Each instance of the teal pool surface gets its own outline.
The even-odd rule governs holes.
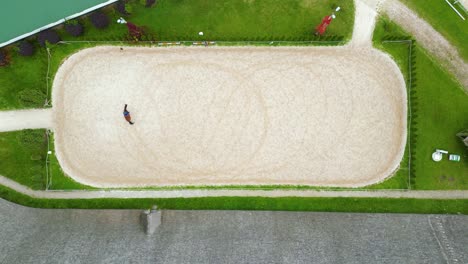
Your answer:
[[[6,0],[2,2],[0,21],[0,46],[4,45],[11,40],[20,36],[31,32],[37,29],[58,21],[72,15],[106,2],[110,0],[34,0],[22,1]]]

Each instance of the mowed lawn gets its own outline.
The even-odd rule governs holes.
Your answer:
[[[0,132],[0,175],[7,177],[21,184],[37,190],[44,190],[47,184],[46,169],[47,144],[46,129],[37,129],[33,130],[29,129],[28,130],[5,132]],[[83,185],[64,175],[58,162],[55,155],[49,155],[48,167],[50,179],[49,180],[50,189],[94,189],[91,187]],[[53,138],[52,133],[49,147],[54,152]]]
[[[468,95],[464,91],[462,86],[444,69],[438,64],[436,60],[416,43],[414,52],[416,56],[416,62],[414,66],[415,74],[413,82],[417,85],[413,90],[413,95],[411,99],[412,116],[411,131],[413,140],[411,144],[412,154],[411,165],[415,172],[414,189],[468,189],[468,150],[456,134],[468,127]],[[408,77],[408,51],[407,44],[381,42],[387,36],[400,36],[403,40],[410,37],[397,25],[384,17],[378,20],[374,36],[374,45],[391,55],[400,67],[404,76]],[[437,163],[431,160],[431,155],[436,149],[443,149],[455,154],[461,155],[461,162],[455,162],[449,161],[446,155],[442,161]],[[391,182],[402,182],[407,173],[407,167],[403,160],[402,167],[393,178],[387,180]]]
[[[21,131],[0,133],[0,175],[10,178],[19,183],[34,189],[45,189],[45,161],[47,153],[45,130],[25,130]]]
[[[407,6],[415,11],[418,15],[429,23],[435,29],[439,32],[458,49],[461,57],[466,61],[468,61],[468,20],[463,20],[455,12],[444,0],[400,0]],[[468,19],[468,14],[463,11],[458,5],[454,5],[466,19]],[[449,0],[452,4],[455,1]]]
[[[417,130],[416,157],[414,164],[417,173],[416,184],[416,189],[468,189],[468,149],[465,147],[460,139],[456,137],[456,133],[468,128],[468,96],[463,90],[462,86],[453,80],[451,76],[443,69],[422,49],[418,47],[417,62],[418,83],[417,92],[418,99],[416,123],[415,127]],[[431,155],[436,148],[449,151],[449,153],[461,155],[461,162],[455,162],[449,161],[447,156],[440,162],[437,163],[431,160]]]
[[[34,56],[30,57],[22,57],[15,52],[11,52],[11,65],[4,67],[0,67],[0,110],[4,110],[26,108],[40,108],[44,106],[46,95],[47,56],[45,49],[37,50]]]
[[[157,3],[156,7],[149,12],[139,5],[134,8],[129,20],[138,24],[145,25],[153,30],[161,40],[196,39],[223,40],[298,40],[311,39],[315,28],[324,16],[331,14],[333,8],[339,5],[342,9],[337,13],[337,17],[329,26],[327,34],[343,36],[346,40],[350,38],[354,19],[354,5],[352,0],[249,0],[225,0],[221,1],[205,0],[162,0]],[[198,37],[198,32],[205,32],[203,37]]]

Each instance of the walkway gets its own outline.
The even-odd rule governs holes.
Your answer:
[[[378,13],[377,11],[380,4],[382,0],[355,0],[355,19],[352,38],[348,45],[355,48],[365,48],[369,49],[372,48],[372,38],[375,25],[376,19]]]
[[[55,199],[82,199],[105,198],[175,198],[216,197],[231,196],[254,197],[260,196],[263,197],[341,197],[364,198],[405,198],[428,199],[464,199],[468,198],[468,190],[464,191],[410,191],[400,190],[352,191],[351,190],[341,191],[311,190],[215,190],[121,190],[95,191],[36,191],[0,175],[0,184],[32,197],[38,198]]]
[[[468,263],[468,216],[452,215],[373,214],[251,211],[162,211],[162,223],[153,235],[147,237],[139,223],[140,210],[87,210],[65,209],[35,209],[16,205],[0,199],[0,263],[32,263],[36,264],[71,263],[319,263]]]
[[[52,109],[34,109],[32,110],[3,111],[0,111],[0,132],[12,131],[26,129],[48,128],[52,128]]]

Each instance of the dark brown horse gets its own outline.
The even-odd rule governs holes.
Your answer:
[[[129,124],[133,125],[135,123],[131,121],[131,116],[129,111],[127,111],[127,105],[126,103],[124,109],[123,114],[125,119]]]

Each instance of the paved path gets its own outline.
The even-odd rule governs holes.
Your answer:
[[[407,191],[403,190],[363,191],[350,191],[352,190],[340,191],[310,190],[212,190],[119,190],[97,191],[36,191],[0,175],[0,184],[6,186],[19,192],[36,198],[59,199],[82,199],[105,198],[174,198],[183,197],[187,198],[200,197],[216,197],[231,196],[254,197],[258,196],[265,197],[343,197],[366,198],[406,198],[429,199],[464,199],[468,198],[468,191]]]
[[[17,130],[27,129],[46,128],[52,128],[52,109],[34,109],[30,110],[4,111],[0,111],[0,132],[12,131]]]
[[[418,17],[413,11],[397,0],[386,0],[382,7],[383,11],[395,22],[403,27],[404,29],[415,37],[419,44],[440,60],[457,78],[468,92],[468,65],[459,55],[457,49],[453,46],[438,32],[429,24],[424,20]]]
[[[367,214],[351,213],[277,212],[265,211],[162,211],[162,224],[152,236],[145,235],[139,222],[140,210],[87,210],[65,209],[33,209],[13,204],[0,199],[0,263],[32,263],[36,264],[71,263],[339,263],[468,263],[468,216],[456,215]]]
[[[382,0],[355,0],[355,20],[353,28],[353,33],[352,38],[348,45],[355,48],[365,48],[369,49],[372,48],[372,38],[376,20],[378,7]]]

